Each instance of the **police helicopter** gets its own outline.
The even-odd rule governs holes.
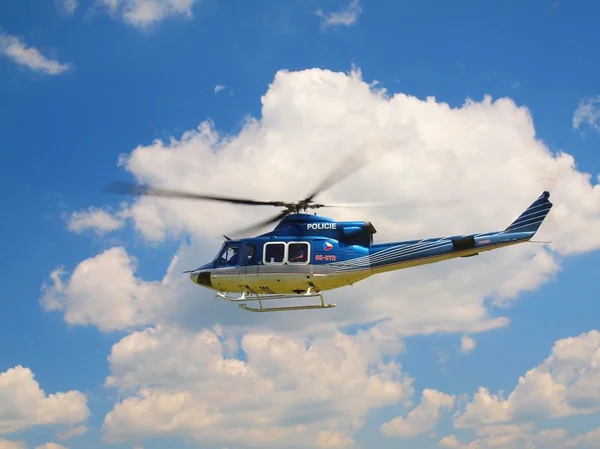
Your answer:
[[[256,206],[275,206],[283,209],[275,216],[244,231],[247,232],[277,223],[271,231],[252,237],[232,239],[224,235],[225,241],[213,260],[193,270],[186,271],[192,281],[198,285],[216,291],[219,298],[236,303],[245,310],[253,312],[265,312],[333,308],[335,303],[325,304],[322,292],[354,284],[377,274],[462,257],[472,257],[481,253],[530,241],[552,208],[549,191],[545,191],[504,230],[472,234],[383,243],[374,243],[373,235],[377,232],[372,223],[367,221],[336,221],[328,217],[307,213],[308,210],[328,207],[377,206],[391,203],[351,204],[321,204],[313,201],[316,195],[340,180],[338,175],[337,181],[329,178],[308,196],[298,202],[266,201],[190,193],[120,182],[111,182],[104,190],[108,192],[139,196],[143,195],[170,198],[205,200]],[[320,303],[277,307],[264,307],[263,301],[269,300],[320,297]],[[246,302],[257,301],[259,308],[247,307]]]

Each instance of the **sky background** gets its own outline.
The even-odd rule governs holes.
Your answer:
[[[597,184],[600,114],[598,2],[550,0],[487,2],[289,0],[275,2],[202,0],[23,0],[0,3],[0,180],[4,263],[0,296],[0,449],[132,447],[265,447],[271,438],[275,447],[468,447],[576,447],[600,446],[600,384],[594,376],[600,351],[598,324],[600,197]],[[394,274],[365,285],[360,302],[335,298],[341,315],[306,314],[290,332],[280,316],[251,317],[230,304],[220,305],[180,273],[211,260],[220,246],[219,235],[254,217],[254,211],[177,204],[172,215],[150,202],[135,203],[101,193],[111,179],[132,179],[131,174],[166,182],[185,178],[185,186],[203,192],[294,198],[307,190],[338,157],[335,144],[320,152],[302,145],[293,117],[314,106],[315,122],[305,121],[307,134],[330,125],[343,142],[342,125],[325,124],[327,103],[304,103],[312,86],[346,82],[330,73],[304,72],[315,67],[352,80],[339,94],[343,99],[361,84],[417,98],[401,107],[417,124],[432,120],[459,128],[464,102],[509,97],[514,103],[496,113],[470,109],[469,118],[491,126],[528,127],[520,107],[527,108],[535,134],[502,149],[493,135],[481,137],[473,152],[493,150],[495,156],[461,156],[458,131],[448,134],[447,144],[463,168],[498,174],[497,182],[474,181],[454,192],[468,201],[464,213],[426,214],[417,236],[398,223],[402,210],[370,216],[379,231],[378,241],[490,230],[507,225],[547,187],[527,184],[542,177],[528,160],[539,160],[533,137],[551,151],[569,153],[576,163],[563,172],[566,187],[550,198],[560,209],[546,233],[557,245],[489,253],[464,263],[460,260],[408,274]],[[479,279],[476,296],[488,297],[511,282],[517,283],[511,304],[489,315],[508,317],[507,325],[473,323],[423,327],[410,311],[382,307],[372,318],[402,320],[402,331],[383,326],[368,344],[380,351],[388,336],[397,346],[391,358],[402,365],[393,390],[410,376],[413,393],[395,391],[369,398],[338,392],[315,416],[286,416],[286,430],[296,418],[310,428],[299,438],[266,424],[249,439],[233,433],[230,440],[199,428],[206,410],[196,409],[200,397],[218,410],[222,402],[206,392],[222,378],[201,374],[210,357],[189,342],[218,324],[239,347],[245,332],[257,339],[232,355],[263,379],[272,379],[271,392],[293,409],[295,401],[278,381],[281,370],[293,370],[300,357],[287,346],[289,361],[267,352],[250,361],[250,347],[268,333],[293,340],[317,333],[326,348],[348,324],[367,330],[359,312],[380,295],[408,294],[408,305],[431,293],[431,279],[453,279],[463,273]],[[238,137],[248,116],[258,120],[287,149],[262,149],[252,135],[238,139],[235,151],[252,146],[257,157],[214,156],[202,149],[202,136],[195,135],[169,153],[162,150],[208,119],[220,136]],[[534,389],[496,407],[465,409],[481,385],[506,399],[524,375],[549,358],[558,339],[581,338],[583,349],[548,361],[547,396]],[[164,354],[108,356],[117,349],[143,352],[144,344],[117,346],[155,325],[190,333],[187,343],[160,334],[168,358],[162,375],[152,371]],[[335,200],[353,201],[356,189],[373,201],[402,195],[402,169],[398,168],[398,185],[375,166],[362,180],[385,178],[382,189],[373,183],[366,189],[340,186]],[[118,246],[137,259],[134,282],[116,262],[82,267],[77,279],[68,277],[80,263]],[[261,170],[278,157],[299,162],[299,187],[280,187],[294,175],[284,171],[269,183]],[[423,177],[425,185],[413,197],[452,193],[454,184],[441,161],[442,175]],[[357,342],[340,344],[347,361],[362,366],[357,372],[334,368],[327,376],[370,376]],[[138,395],[141,387],[169,399],[136,414],[121,404]],[[255,416],[277,417],[280,404],[261,405],[259,399],[237,402],[227,402],[236,413],[248,406]],[[168,364],[192,364],[188,390],[178,390]],[[405,418],[420,402],[423,413],[396,425],[397,436],[387,436],[380,426],[399,416]],[[133,300],[153,304],[150,311],[117,313],[118,305]],[[524,160],[519,173],[498,166],[503,157]],[[111,374],[134,390],[121,391],[104,385]],[[566,367],[579,363],[577,372],[585,381],[567,380]],[[473,429],[457,428],[460,412],[474,421]],[[430,157],[414,158],[413,170],[427,169]],[[50,274],[64,266],[63,284],[52,282]],[[422,140],[435,139],[427,126],[417,126]],[[421,402],[424,388],[451,396],[435,396]],[[355,416],[339,411],[349,404],[362,411]],[[244,384],[234,380],[222,387],[234,392]],[[529,276],[529,261],[546,265]],[[237,186],[228,191],[223,179],[231,177]],[[274,81],[283,69],[297,74]],[[130,155],[129,165],[119,165],[120,154]],[[162,157],[175,158],[159,173]],[[317,428],[321,413],[327,418],[326,429]],[[244,177],[252,177],[251,187],[239,187]],[[176,253],[175,272],[165,275]],[[152,237],[158,227],[170,236]],[[361,102],[348,96],[348,108]],[[426,106],[446,112],[424,113]],[[316,354],[331,360],[326,349]],[[559,156],[545,156],[553,165]]]

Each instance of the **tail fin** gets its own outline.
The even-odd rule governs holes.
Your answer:
[[[506,228],[504,232],[536,232],[548,214],[553,205],[548,199],[550,195],[549,191],[544,191],[540,197],[525,210],[510,226]]]

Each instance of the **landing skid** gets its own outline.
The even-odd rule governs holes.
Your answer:
[[[258,294],[247,288],[245,290],[240,296],[236,298],[228,296],[224,293],[221,292],[217,293],[217,296],[228,301],[235,302],[258,301],[259,305],[259,308],[255,308],[249,307],[245,304],[238,304],[238,306],[244,310],[252,312],[275,312],[297,310],[324,309],[332,308],[336,306],[336,303],[328,304],[324,304],[324,299],[321,293],[317,291],[311,286],[304,293],[292,295],[282,294]],[[320,304],[277,307],[273,307],[265,308],[261,302],[266,300],[287,299],[295,299],[300,297],[320,297]]]

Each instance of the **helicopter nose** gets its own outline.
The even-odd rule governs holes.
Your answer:
[[[190,274],[190,278],[193,282],[198,284],[199,285],[204,286],[210,288],[212,287],[212,284],[210,275],[210,271],[199,271],[201,272],[192,273]]]

